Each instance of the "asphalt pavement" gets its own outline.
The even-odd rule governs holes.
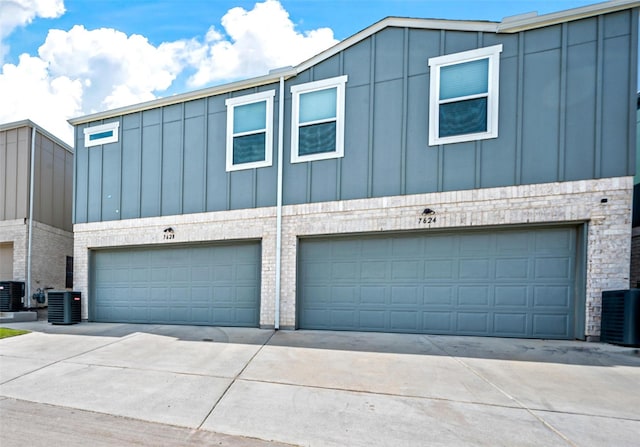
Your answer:
[[[3,325],[34,331],[29,334],[0,340],[0,443],[3,447],[18,446],[85,445],[108,446],[134,445],[321,446],[640,446],[640,356],[637,349],[600,343],[447,336],[318,331],[276,331],[258,329],[87,323],[62,327],[39,321]]]

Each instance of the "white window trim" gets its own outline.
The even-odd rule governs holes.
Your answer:
[[[108,123],[96,126],[88,127],[84,129],[84,145],[86,148],[110,143],[117,142],[119,137],[119,121],[117,121]],[[113,132],[112,136],[98,139],[94,140],[90,140],[90,136],[100,133],[104,132],[112,130]]]
[[[275,90],[266,91],[227,99],[224,103],[227,107],[226,151],[226,172],[272,166],[273,130],[273,107]],[[236,164],[233,163],[233,140],[235,136],[251,135],[260,132],[265,132],[265,160],[253,162]],[[237,106],[246,105],[266,101],[266,119],[265,128],[259,130],[234,134],[233,130],[234,126],[234,108]]]
[[[291,86],[292,100],[291,152],[291,163],[298,163],[319,160],[339,158],[344,156],[344,131],[345,99],[345,85],[348,79],[347,75]],[[335,151],[316,154],[302,155],[298,155],[299,119],[299,102],[300,94],[329,89],[330,88],[336,88],[336,146]],[[313,124],[332,121],[333,120],[320,120],[316,122],[309,122],[303,124]]]
[[[499,86],[499,61],[503,46],[500,44],[492,46],[453,54],[430,58],[428,62],[430,70],[429,127],[429,146],[494,138],[498,138]],[[445,66],[489,58],[488,71],[488,95],[476,95],[454,98],[458,101],[487,96],[487,131],[483,132],[445,137],[439,137],[439,113],[440,69]],[[445,102],[455,102],[450,99]]]

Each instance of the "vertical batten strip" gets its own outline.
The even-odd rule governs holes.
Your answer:
[[[524,53],[525,49],[523,32],[518,32],[518,65],[517,69],[518,73],[517,84],[517,102],[516,106],[517,110],[516,127],[516,154],[515,177],[515,185],[520,185],[522,182],[522,166],[523,130],[524,96]]]
[[[342,196],[341,192],[342,174],[342,161],[343,157],[338,157],[336,160],[336,189],[335,200],[341,200]],[[340,76],[345,75],[344,70],[344,51],[339,52],[339,72]],[[347,87],[345,84],[345,111],[343,119],[346,121],[346,108]],[[343,146],[346,141],[346,132],[349,127],[345,125],[345,131],[343,135]],[[345,147],[345,152],[347,152]]]
[[[475,171],[474,188],[481,188],[481,164],[482,154],[483,140],[476,140],[474,145],[475,157]],[[484,37],[482,32],[477,32],[477,47],[481,49],[484,45],[483,37]]]
[[[371,41],[370,54],[369,105],[368,126],[368,143],[367,178],[367,197],[370,198],[373,194],[373,169],[374,125],[375,85],[376,43],[375,34],[370,37]]]
[[[207,209],[208,189],[208,175],[207,177],[208,169],[209,135],[208,128],[209,130],[209,97],[204,99],[204,117],[203,124],[204,122],[203,149],[204,152],[203,157],[204,157],[203,164],[203,177],[204,181],[203,188],[203,195],[202,208],[203,212],[210,211]]]
[[[437,191],[442,193],[444,186],[443,188],[444,156],[444,147],[441,143],[437,147],[437,161],[438,165],[437,182]],[[440,30],[439,55],[445,55],[445,44],[446,34],[445,30]],[[430,92],[430,95],[433,94],[439,99],[439,94],[436,92]],[[429,73],[430,79],[434,74],[429,67]],[[428,124],[431,126],[431,123]]]
[[[405,27],[404,29],[403,50],[403,84],[402,105],[401,128],[401,140],[400,181],[400,194],[406,194],[406,178],[407,150],[408,106],[408,95],[409,97],[408,86],[409,58],[409,29]]]
[[[594,178],[600,178],[602,170],[602,127],[603,105],[604,59],[604,17],[598,15],[597,30],[596,70],[596,106],[595,121],[594,125],[595,129],[595,149]]]
[[[567,86],[568,54],[568,24],[563,22],[561,29],[561,50],[560,73],[560,93],[559,97],[560,103],[559,115],[558,150],[558,162],[557,177],[558,181],[564,181],[566,177],[565,175],[566,149],[566,132]]]

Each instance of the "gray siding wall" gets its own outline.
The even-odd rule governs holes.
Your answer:
[[[72,231],[73,154],[63,147],[46,136],[36,131],[35,152],[34,181],[34,220],[65,231]]]
[[[34,220],[56,228],[68,231],[72,231],[73,155],[70,151],[36,130],[35,145],[34,188]],[[17,128],[0,131],[0,220],[23,219],[29,217],[30,160],[31,156],[31,140],[32,128],[26,125]]]
[[[514,34],[387,28],[333,56],[285,83],[284,204],[292,204],[633,175],[634,169],[635,134],[631,120],[635,119],[638,10],[630,10]],[[225,167],[226,98],[258,91],[252,89],[121,116],[121,141],[87,149],[83,147],[83,126],[77,126],[76,223],[269,206],[276,205],[276,135],[274,135],[274,166],[227,173]],[[428,147],[429,58],[502,43],[500,66],[499,138],[489,140]],[[291,85],[347,74],[345,120],[345,154],[343,158],[290,164]],[[260,87],[259,91],[275,88],[274,126],[277,130],[278,84]]]
[[[31,129],[27,126],[0,131],[0,220],[9,220],[22,219],[28,217],[29,166],[30,151]]]

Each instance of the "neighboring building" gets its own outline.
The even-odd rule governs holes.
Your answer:
[[[381,21],[303,63],[256,78],[70,120],[76,131],[75,235],[75,288],[83,292],[83,317],[96,321],[223,325],[571,339],[599,337],[601,290],[629,287],[631,212],[635,149],[635,105],[638,40],[638,2],[614,1],[542,16],[530,14],[508,18],[501,23],[391,18]]]
[[[29,297],[39,288],[44,289],[50,288],[61,289],[72,287],[73,236],[72,231],[73,151],[71,147],[29,120],[0,125],[0,281],[24,281],[26,293],[24,303],[26,307],[36,307],[36,302]]]
[[[634,180],[633,202],[632,233],[631,264],[631,287],[636,288],[640,287],[640,92],[637,96],[636,109],[636,168]]]

